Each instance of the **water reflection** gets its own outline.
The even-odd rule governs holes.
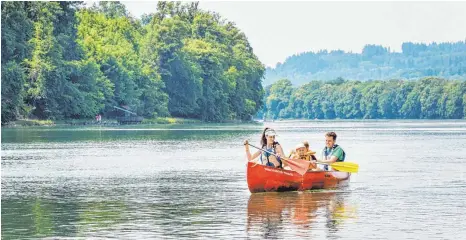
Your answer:
[[[260,133],[261,126],[252,124],[234,125],[198,125],[188,124],[190,125],[160,126],[153,126],[149,125],[143,126],[124,126],[116,128],[106,127],[53,127],[31,128],[1,128],[1,139],[3,143],[18,143],[61,142],[92,141],[139,140],[208,140],[220,138],[242,136],[246,133],[255,132]]]
[[[337,122],[274,123],[280,134],[281,144],[288,149],[304,138],[317,145],[322,144],[322,133],[330,129],[343,133],[341,143],[351,154],[351,159],[365,167],[351,179],[348,189],[318,192],[250,194],[247,187],[244,148],[240,143],[245,139],[257,139],[262,127],[249,126],[203,128],[194,126],[174,129],[55,129],[2,129],[1,239],[35,239],[39,238],[58,239],[106,239],[110,238],[129,239],[262,239],[266,238],[313,239],[379,239],[391,236],[396,239],[464,239],[465,230],[450,222],[462,223],[465,215],[465,170],[458,167],[466,155],[466,131],[457,132],[459,128],[466,129],[464,120],[460,126],[453,124],[442,132],[438,130],[421,130],[410,125],[406,128],[398,126],[400,122],[377,123],[363,122]],[[410,154],[406,147],[426,150],[417,155]],[[439,148],[443,150],[442,166],[437,168]],[[437,128],[437,124],[420,123],[423,129]]]
[[[247,234],[260,232],[262,238],[282,238],[289,235],[289,231],[297,230],[297,235],[300,230],[309,230],[313,228],[319,229],[326,229],[330,234],[338,232],[340,228],[344,225],[345,220],[356,217],[356,213],[355,208],[346,203],[344,193],[328,192],[287,192],[283,193],[265,193],[251,194],[248,202],[247,211]]]
[[[67,202],[58,202],[51,200],[39,198],[33,199],[16,199],[2,200],[2,205],[10,206],[6,209],[2,208],[2,239],[18,239],[27,236],[41,237],[64,236],[84,236],[92,232],[112,227],[124,221],[123,213],[127,207],[122,202],[114,201],[77,203]]]

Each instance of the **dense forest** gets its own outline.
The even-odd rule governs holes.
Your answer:
[[[137,19],[130,15],[123,4],[116,2],[101,2],[87,7],[81,2],[10,2],[1,2],[2,20],[1,49],[1,118],[2,124],[22,118],[59,120],[64,119],[89,119],[100,113],[108,119],[122,114],[113,107],[124,107],[144,117],[152,118],[169,116],[198,119],[209,122],[220,122],[228,120],[249,120],[253,116],[270,119],[287,118],[313,119],[394,118],[454,118],[464,118],[466,114],[466,65],[466,42],[424,44],[404,43],[400,54],[380,46],[367,45],[360,55],[341,51],[306,53],[291,57],[274,69],[266,69],[254,54],[246,36],[235,25],[217,14],[200,9],[197,2],[159,2],[153,13]],[[267,77],[265,83],[277,81],[264,89],[262,82],[265,72]],[[442,76],[425,78],[421,76]]]
[[[275,119],[353,119],[458,119],[466,117],[466,80],[448,80],[439,78],[429,77],[414,81],[405,80],[347,81],[341,78],[330,81],[313,81],[295,88],[290,81],[286,79],[280,80],[266,87],[265,104],[264,108],[259,112],[257,117],[268,119]]]
[[[363,81],[368,80],[413,79],[418,79],[423,77],[432,76],[440,77],[448,79],[466,79],[466,42],[462,41],[454,43],[435,43],[427,44],[406,42],[402,44],[402,52],[394,52],[387,48],[377,45],[366,45],[362,50],[362,54],[345,52],[340,50],[332,51],[307,52],[292,56],[286,59],[283,64],[277,64],[275,68],[267,68],[264,83],[264,85],[268,85],[280,79],[284,78],[288,79],[295,85],[300,85],[313,80],[331,80],[340,77],[346,79]]]
[[[10,2],[1,2],[1,48],[1,98],[2,124],[21,118],[46,119],[69,119],[92,118],[97,114],[102,114],[106,117],[116,116],[113,106],[124,107],[142,116],[151,117],[169,116],[192,118],[215,122],[233,119],[250,119],[263,105],[264,90],[262,86],[262,80],[265,68],[254,54],[245,35],[231,22],[227,21],[217,14],[199,9],[197,2],[184,3],[178,2],[159,2],[153,13],[137,19],[130,15],[123,4],[116,2],[102,2],[86,8],[82,2]]]

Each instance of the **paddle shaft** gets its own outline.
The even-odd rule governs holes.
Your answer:
[[[283,161],[287,162],[287,164],[291,169],[291,170],[295,171],[301,175],[304,175],[307,171],[309,167],[310,162],[305,160],[293,159],[287,159],[283,157],[281,158],[277,155],[276,154],[263,149],[259,148],[248,143],[248,145],[260,150],[261,151],[268,153],[275,156]]]
[[[262,151],[273,155],[280,158],[279,156],[274,153],[268,151],[257,147],[248,143],[247,145],[248,145]]]
[[[326,163],[324,162],[316,161],[317,164],[327,165],[331,166],[332,163]]]
[[[255,148],[259,150],[273,155],[280,158],[281,159],[283,159],[283,157],[280,157],[274,153],[268,151],[257,147],[248,143],[247,145],[248,145]],[[318,162],[316,163],[327,165],[331,165],[331,163],[328,163]],[[284,160],[287,160],[285,157]]]
[[[255,148],[259,150],[270,154],[275,156],[281,160],[287,161],[291,160],[283,157],[281,157],[272,152],[270,152],[266,150],[262,149],[248,143],[247,145],[248,145]]]

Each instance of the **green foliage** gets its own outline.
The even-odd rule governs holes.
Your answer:
[[[119,115],[112,106],[126,106],[132,111],[149,118],[168,117],[168,116],[200,119],[206,121],[222,121],[238,119],[250,119],[263,104],[262,78],[265,71],[264,67],[253,53],[245,36],[230,22],[225,21],[217,14],[198,9],[198,3],[159,2],[157,11],[143,16],[142,20],[132,19],[124,5],[118,2],[100,2],[87,9],[79,2],[2,2],[2,124],[20,118],[54,119],[82,119],[101,114],[108,118]]]
[[[200,120],[194,119],[173,118],[171,118],[173,117],[156,117],[158,118],[148,119],[144,119],[142,122],[142,124],[181,124],[196,123],[200,123]]]
[[[100,1],[102,2],[94,3],[94,4],[91,8],[91,10],[95,12],[99,12],[105,14],[106,17],[113,18],[127,17],[129,16],[128,12],[123,4],[117,1]]]
[[[280,80],[266,87],[266,107],[259,117],[265,114],[268,119],[286,118],[323,119],[352,119],[356,118],[375,119],[415,119],[419,118],[426,119],[458,119],[466,117],[466,81],[460,80],[450,80],[430,77],[415,81],[398,80],[382,81],[370,81],[364,82],[339,80],[330,82],[320,81],[313,81],[299,87],[293,88],[290,81],[286,79]]]
[[[28,42],[32,35],[33,27],[33,21],[27,17],[28,13],[26,6],[26,2],[16,2],[11,1],[7,2],[1,2],[1,49],[1,62],[2,66],[9,61],[21,62],[30,55],[30,47]]]
[[[146,34],[142,42],[143,61],[149,66],[159,71],[169,97],[168,108],[170,115],[177,117],[201,119],[205,121],[222,121],[236,119],[248,120],[257,112],[262,104],[263,91],[261,81],[264,71],[264,67],[253,53],[244,35],[230,22],[226,23],[218,15],[205,12],[197,8],[197,3],[185,4],[170,2],[158,2],[158,13],[153,15],[150,22],[145,15],[146,29]]]
[[[79,23],[78,30],[78,42],[83,48],[87,58],[91,60],[95,60],[100,67],[100,70],[103,74],[111,83],[107,89],[110,93],[105,99],[105,106],[103,111],[111,113],[113,110],[113,106],[120,106],[125,105],[140,115],[151,117],[158,115],[167,115],[167,96],[162,90],[163,84],[158,73],[144,64],[140,57],[139,48],[141,37],[141,30],[139,24],[134,24],[127,18],[122,16],[114,18],[108,17],[114,15],[96,11],[81,10],[77,15]]]
[[[29,40],[32,36],[33,32],[33,21],[28,18],[27,6],[26,2],[1,2],[1,46],[2,50],[1,61],[1,107],[2,113],[1,122],[4,124],[17,118],[24,112],[24,107],[23,100],[26,92],[24,85],[26,82],[26,70],[22,64],[25,58],[30,57],[30,45]]]
[[[2,63],[1,70],[1,103],[2,115],[1,119],[2,123],[8,122],[14,120],[18,117],[23,106],[23,101],[24,91],[23,86],[25,81],[25,77],[24,70],[20,65],[13,61],[11,61],[3,65]]]
[[[402,53],[392,52],[388,49],[378,45],[366,45],[363,49],[361,54],[349,53],[340,50],[336,51],[331,51],[307,52],[291,56],[282,64],[278,64],[273,68],[267,68],[264,84],[267,85],[273,83],[278,80],[284,78],[290,79],[293,84],[298,85],[308,82],[313,79],[330,80],[340,77],[347,79],[364,80],[370,80],[377,79],[381,80],[400,79],[417,79],[423,77],[434,76],[449,79],[466,79],[466,42],[460,40],[459,42],[445,43],[419,44],[408,42],[402,44]]]
[[[14,122],[15,125],[22,126],[48,126],[55,125],[55,123],[53,121],[49,120],[34,120],[26,119],[24,120],[18,120]]]

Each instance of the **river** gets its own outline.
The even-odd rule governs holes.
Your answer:
[[[320,150],[325,144],[324,132],[335,131],[338,135],[337,141],[346,151],[348,161],[360,164],[359,172],[352,175],[349,186],[341,189],[299,192],[251,194],[247,188],[246,175],[246,158],[242,143],[245,138],[258,145],[263,124],[202,124],[102,127],[64,127],[2,128],[1,159],[1,229],[2,239],[47,238],[62,238],[79,239],[116,237],[120,239],[173,238],[203,239],[207,238],[222,239],[240,238],[263,239],[301,238],[316,239],[463,239],[466,235],[466,121],[462,120],[404,120],[341,121],[288,121],[264,123],[277,131],[277,139],[287,153],[301,140],[308,140],[312,150]]]

